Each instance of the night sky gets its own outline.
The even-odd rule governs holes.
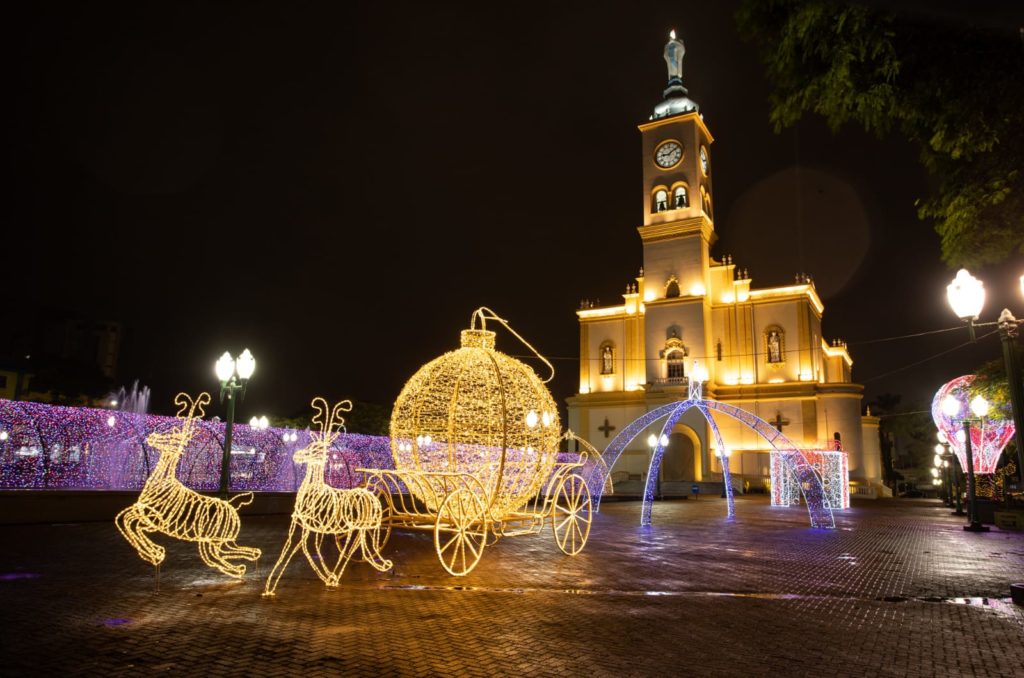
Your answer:
[[[338,3],[166,3],[123,6],[34,4],[10,26],[8,157],[13,176],[4,233],[5,325],[58,308],[127,326],[117,382],[139,380],[153,388],[154,410],[167,412],[174,392],[218,388],[211,365],[222,352],[250,347],[259,364],[238,417],[301,414],[314,394],[390,404],[419,365],[456,346],[474,308],[489,305],[556,362],[555,396],[561,402],[577,388],[578,327],[574,313],[582,297],[615,303],[642,263],[640,133],[665,84],[662,46],[671,27],[685,40],[684,81],[716,139],[711,149],[718,244],[713,251],[749,269],[755,287],[787,283],[801,270],[813,275],[826,304],[825,337],[847,340],[868,399],[886,391],[923,401],[943,382],[1000,353],[996,337],[895,374],[889,373],[967,341],[966,330],[894,342],[863,342],[957,325],[945,302],[945,286],[955,273],[939,261],[938,237],[914,212],[929,184],[911,145],[894,138],[880,140],[852,128],[833,135],[816,119],[776,136],[768,123],[768,84],[752,47],[739,40],[730,2],[518,4],[389,3]],[[1004,305],[1024,315],[1018,283],[1024,264],[1020,258],[979,272],[991,294],[981,319],[993,320]],[[979,21],[994,31],[1017,31],[1018,17],[943,4],[933,21]],[[499,335],[499,350],[523,353],[507,335]]]

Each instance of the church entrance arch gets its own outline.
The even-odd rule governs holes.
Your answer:
[[[687,496],[693,482],[702,480],[701,457],[702,444],[699,436],[691,427],[677,423],[669,437],[669,444],[665,449],[660,470],[661,496]]]

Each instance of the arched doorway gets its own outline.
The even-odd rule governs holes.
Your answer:
[[[660,470],[661,490],[660,494],[667,497],[688,495],[693,482],[699,480],[698,466],[700,457],[700,442],[696,433],[684,426],[677,425],[669,437],[669,444],[663,454]]]

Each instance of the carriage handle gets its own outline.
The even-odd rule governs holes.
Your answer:
[[[480,329],[486,330],[486,320],[492,320],[498,322],[525,346],[549,368],[549,375],[547,379],[542,380],[542,383],[547,384],[553,379],[555,372],[553,365],[544,356],[509,325],[508,321],[498,316],[493,310],[482,306],[475,310],[472,315],[470,329],[475,331],[478,318],[480,322]]]

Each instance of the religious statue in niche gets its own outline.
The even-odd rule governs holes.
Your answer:
[[[601,354],[601,374],[605,375],[614,373],[614,353],[611,344],[605,344],[602,349]]]
[[[766,333],[766,349],[768,363],[783,363],[783,338],[781,330],[777,328],[769,328]]]

